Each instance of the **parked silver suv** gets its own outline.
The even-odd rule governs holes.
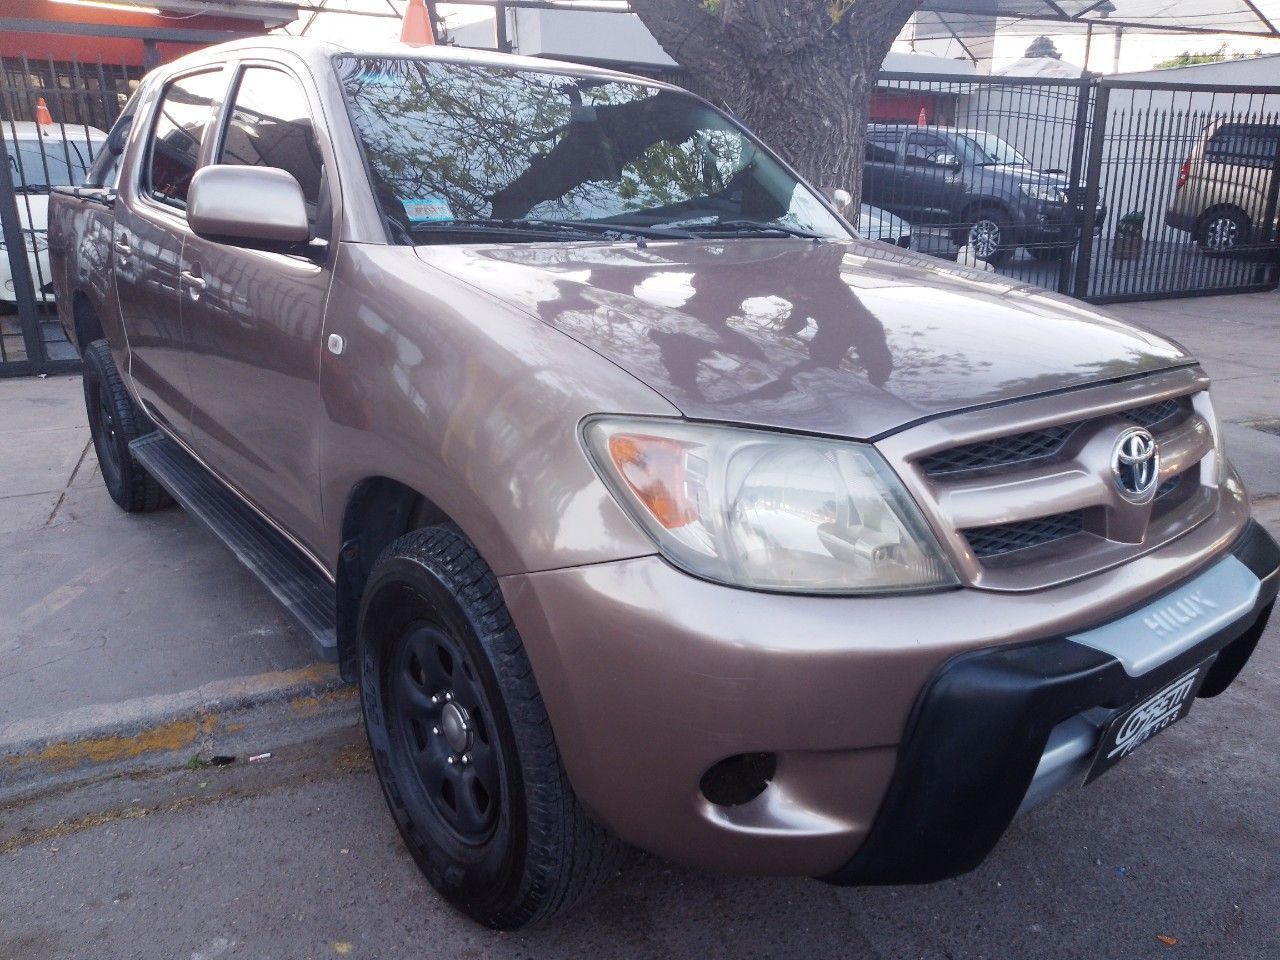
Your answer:
[[[110,141],[121,151],[118,191],[97,164],[84,188],[54,196],[50,237],[60,317],[84,355],[87,411],[105,484],[123,509],[146,512],[173,498],[225,540],[360,691],[370,746],[388,806],[415,862],[449,901],[487,925],[509,928],[555,915],[609,874],[623,842],[705,869],[820,877],[834,883],[922,882],[953,876],[981,862],[1018,811],[1102,772],[1236,677],[1261,633],[1276,593],[1280,551],[1256,523],[1223,451],[1205,375],[1181,347],[1066,300],[857,237],[828,203],[728,115],[672,86],[587,67],[452,50],[363,49],[274,37],[206,49],[149,76]]]

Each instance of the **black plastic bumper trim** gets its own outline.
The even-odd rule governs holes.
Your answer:
[[[922,691],[912,711],[892,782],[866,841],[848,864],[822,879],[840,885],[929,883],[953,877],[976,868],[994,847],[1014,817],[1037,769],[1050,733],[1057,724],[1093,707],[1122,708],[1218,651],[1219,655],[1198,695],[1215,696],[1235,679],[1262,635],[1280,584],[1280,548],[1264,529],[1252,521],[1231,550],[1263,583],[1254,609],[1209,638],[1142,677],[1131,678],[1118,660],[1061,636],[963,654],[944,663]]]

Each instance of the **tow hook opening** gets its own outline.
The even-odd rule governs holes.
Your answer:
[[[759,797],[774,779],[777,767],[777,755],[772,753],[759,752],[738,754],[719,761],[708,769],[703,775],[700,782],[700,790],[705,799],[714,805],[728,807],[744,805]]]

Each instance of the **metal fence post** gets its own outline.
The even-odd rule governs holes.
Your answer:
[[[1098,82],[1094,96],[1093,117],[1086,173],[1085,206],[1080,243],[1078,248],[1072,295],[1079,299],[1087,298],[1092,268],[1097,207],[1100,195],[1100,182],[1105,136],[1108,124],[1109,88],[1105,83]]]
[[[1092,75],[1083,76],[1078,93],[1076,111],[1074,122],[1072,148],[1068,171],[1070,196],[1076,196],[1081,177],[1081,168],[1088,130],[1090,106],[1097,86],[1097,78]],[[1071,262],[1070,257],[1064,257],[1059,263],[1058,293],[1067,294],[1070,288]],[[1081,244],[1077,246],[1077,257],[1079,257],[1083,242],[1083,223]]]
[[[23,335],[28,364],[38,365],[45,359],[36,306],[36,293],[30,273],[26,242],[16,199],[16,192],[3,124],[0,124],[0,212],[3,237],[11,268],[19,320]]]

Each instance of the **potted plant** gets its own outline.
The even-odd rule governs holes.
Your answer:
[[[1135,260],[1141,257],[1143,239],[1143,228],[1145,220],[1145,213],[1141,211],[1132,211],[1121,216],[1116,225],[1111,255],[1113,260]]]

